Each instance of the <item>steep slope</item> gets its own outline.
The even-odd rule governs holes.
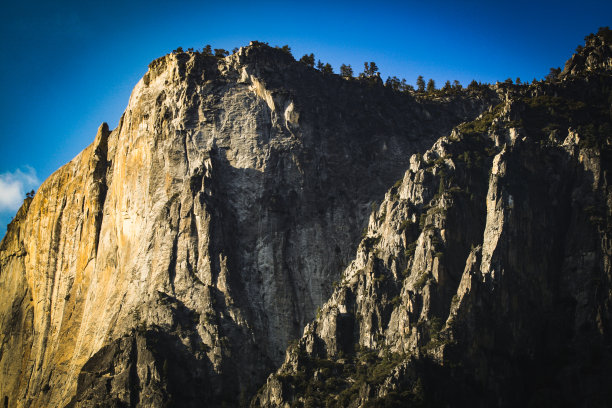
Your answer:
[[[6,406],[135,406],[244,404],[282,360],[289,339],[296,338],[331,293],[331,285],[353,254],[372,202],[381,198],[388,186],[408,168],[410,154],[424,149],[460,122],[474,118],[497,99],[493,91],[441,100],[415,100],[366,81],[349,81],[310,69],[281,51],[256,43],[222,60],[196,53],[175,53],[156,60],[134,90],[117,130],[101,125],[94,143],[43,183],[33,200],[25,203],[0,245],[0,395]]]
[[[583,76],[595,72],[603,72],[612,69],[612,31],[607,27],[603,27],[598,30],[597,34],[591,34],[585,38],[586,42],[584,47],[578,47],[577,52],[567,62],[560,76],[563,77],[568,76]]]
[[[581,54],[569,60],[561,80],[528,86],[498,85],[498,90],[505,95],[503,102],[470,123],[462,124],[447,137],[440,138],[424,155],[413,154],[409,171],[387,193],[379,208],[373,211],[356,256],[344,272],[331,297],[304,331],[303,337],[288,349],[284,364],[267,382],[252,402],[252,406],[282,407],[501,406],[608,406],[612,398],[612,282],[611,264],[612,194],[609,184],[612,156],[612,76],[608,60],[602,61],[588,54],[612,43],[599,33],[590,37]],[[576,61],[593,61],[574,72]]]

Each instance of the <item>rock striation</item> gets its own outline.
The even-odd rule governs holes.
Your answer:
[[[529,85],[498,84],[501,102],[471,122],[461,124],[448,135],[439,139],[423,154],[414,154],[403,177],[387,192],[383,201],[372,213],[354,259],[345,269],[331,296],[304,331],[303,336],[288,348],[283,366],[269,378],[252,402],[252,407],[538,406],[607,407],[612,399],[612,272],[611,268],[612,194],[609,183],[612,160],[612,75],[609,55],[599,51],[609,48],[608,30],[589,37],[582,53],[569,60],[560,79]]]
[[[461,122],[472,120],[498,102],[499,95],[492,89],[441,98],[422,98],[396,93],[378,84],[324,74],[295,61],[288,53],[254,42],[224,59],[191,52],[174,53],[155,60],[136,86],[116,130],[102,124],[92,144],[46,180],[33,198],[25,201],[0,244],[0,397],[5,407],[174,406],[245,406],[270,373],[281,364],[289,340],[297,338],[332,292],[332,284],[351,261],[373,204],[411,165],[411,154],[426,149]]]

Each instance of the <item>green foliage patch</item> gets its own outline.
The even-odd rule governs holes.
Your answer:
[[[406,359],[405,354],[386,352],[380,357],[376,351],[362,347],[350,355],[340,359],[331,359],[313,358],[302,352],[299,357],[299,369],[296,373],[278,375],[277,377],[286,387],[290,387],[294,395],[300,395],[302,399],[293,401],[291,407],[316,407],[343,408],[348,406],[359,398],[360,390],[367,385],[378,386],[391,375],[394,369]]]
[[[584,147],[602,149],[609,145],[612,139],[612,113],[609,108],[612,101],[612,86],[601,79],[599,86],[602,92],[596,94],[584,95],[577,93],[572,97],[564,96],[542,95],[525,99],[527,109],[524,114],[524,123],[528,131],[540,135],[543,139],[556,130],[563,134],[570,128],[576,129],[581,139],[580,144]]]
[[[485,113],[479,118],[471,122],[466,123],[459,125],[458,129],[464,134],[468,135],[475,134],[481,134],[487,132],[491,125],[493,121],[501,112],[503,108],[503,104],[499,104],[490,111]]]

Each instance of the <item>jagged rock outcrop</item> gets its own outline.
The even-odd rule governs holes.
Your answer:
[[[289,339],[296,338],[331,292],[331,285],[352,256],[372,204],[408,167],[411,154],[425,149],[460,122],[473,119],[498,98],[493,91],[438,100],[418,100],[366,81],[348,81],[333,75],[325,75],[297,62],[284,52],[257,43],[221,59],[196,53],[175,53],[156,60],[134,90],[117,130],[102,124],[93,144],[46,180],[32,200],[27,199],[0,245],[0,396],[7,407],[80,406],[193,406],[244,405],[282,359]]]
[[[607,26],[599,29],[598,34],[591,34],[585,38],[585,46],[578,47],[577,52],[569,59],[560,75],[561,78],[569,76],[585,75],[592,72],[612,70],[612,33]]]
[[[612,159],[612,74],[588,67],[558,83],[540,83],[529,86],[498,85],[503,102],[472,122],[462,124],[447,137],[440,138],[427,153],[412,155],[410,167],[373,212],[355,258],[344,272],[331,297],[304,331],[303,337],[288,349],[283,367],[273,374],[252,402],[252,406],[263,407],[519,406],[607,407],[612,399],[612,275],[611,263],[612,193],[609,183]]]

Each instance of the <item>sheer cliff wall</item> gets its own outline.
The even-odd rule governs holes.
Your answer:
[[[472,119],[491,105],[496,93],[418,101],[367,81],[348,81],[334,75],[325,75],[293,60],[289,55],[262,45],[251,45],[222,60],[195,53],[175,53],[154,61],[135,89],[116,130],[102,124],[92,145],[46,180],[32,200],[27,200],[0,245],[0,324],[0,395],[8,406],[85,406],[98,404],[144,406],[244,403],[282,361],[288,341],[298,336],[332,292],[331,285],[351,259],[374,201],[382,199],[387,188],[403,175],[413,152],[422,151],[461,122]]]

